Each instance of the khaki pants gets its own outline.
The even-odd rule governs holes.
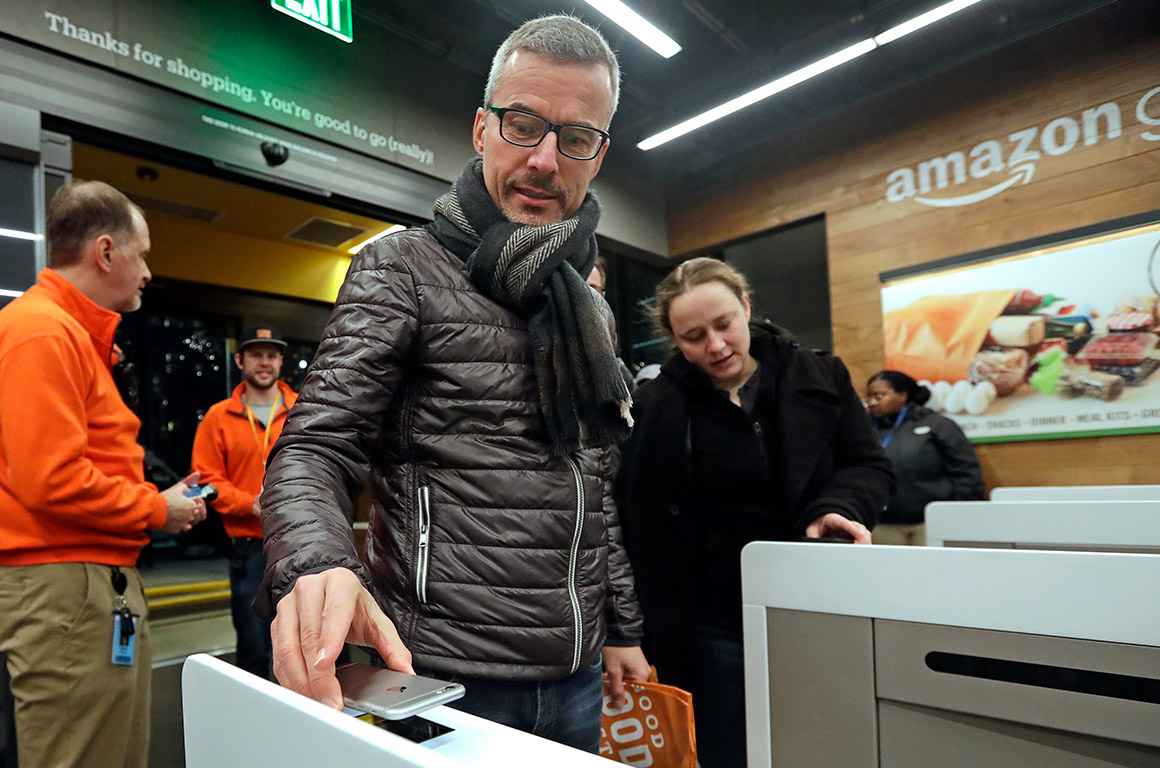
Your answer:
[[[0,568],[0,652],[6,655],[15,707],[18,756],[21,765],[49,768],[58,766],[147,767],[148,753],[151,672],[151,649],[142,581],[135,568],[121,568],[129,580],[125,595],[131,612],[138,617],[136,656],[133,666],[114,666],[111,661],[114,594],[109,566],[72,563]]]
[[[874,544],[920,546],[926,546],[925,524],[879,524],[873,529],[872,540]]]

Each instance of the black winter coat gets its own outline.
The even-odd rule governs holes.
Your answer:
[[[743,526],[750,540],[792,540],[804,535],[806,526],[831,511],[873,527],[893,488],[891,471],[842,361],[827,354],[803,350],[771,324],[752,324],[750,352],[760,362],[759,397],[755,413],[770,466],[766,477],[755,480],[776,489],[763,509],[754,509],[750,499],[738,510],[719,510],[713,520],[695,508],[704,486],[727,487],[729,478],[696,478],[703,466],[751,465],[750,456],[760,450],[750,418],[727,420],[717,405],[744,414],[715,390],[707,376],[677,353],[664,366],[659,377],[638,389],[634,414],[637,423],[625,448],[617,489],[627,548],[632,560],[645,619],[645,654],[657,667],[662,681],[685,687],[691,685],[689,637],[705,612],[698,603],[697,558],[705,554],[705,539],[748,519]],[[737,593],[719,595],[740,610],[740,557],[732,564]],[[712,445],[692,447],[698,435],[711,435]],[[734,424],[734,440],[721,432],[722,424]],[[727,455],[714,458],[693,458],[722,451]],[[748,470],[749,482],[758,475]]]
[[[269,461],[262,500],[267,568],[264,587],[267,608],[287,593],[299,576],[342,565],[358,573],[396,625],[418,668],[438,673],[518,680],[557,679],[598,661],[603,644],[639,645],[642,621],[611,490],[620,455],[616,449],[585,449],[565,459],[552,457],[540,410],[525,318],[477,292],[464,273],[462,261],[422,228],[391,235],[363,250],[352,263],[297,402]],[[352,503],[369,474],[373,499],[367,570],[357,557],[351,531]]]
[[[925,506],[934,501],[953,500],[957,501],[980,500],[984,498],[984,486],[975,450],[962,431],[953,420],[922,406],[908,407],[907,415],[895,431],[893,419],[883,420],[878,429],[880,435],[894,431],[894,435],[885,450],[893,465],[898,485],[882,518],[882,522],[896,524],[915,524],[924,522]]]

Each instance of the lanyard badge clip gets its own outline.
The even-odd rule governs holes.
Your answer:
[[[129,582],[123,571],[114,566],[112,570],[112,586],[116,594],[114,598],[112,644],[112,664],[118,666],[132,666],[135,660],[136,638],[135,617],[129,609],[125,593]]]

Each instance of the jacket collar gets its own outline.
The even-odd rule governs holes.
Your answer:
[[[245,416],[245,406],[242,397],[246,390],[246,382],[244,381],[235,386],[228,401],[227,412],[241,416]],[[284,409],[279,408],[279,413],[292,407],[298,396],[296,392],[283,380],[277,379],[277,385],[281,394]]]
[[[115,334],[121,320],[120,313],[101,307],[57,271],[46,267],[38,274],[37,287],[79,323],[91,337],[98,353],[111,367],[119,362],[120,352],[114,344]]]
[[[906,405],[906,414],[903,422],[919,422],[928,417],[934,413],[931,409],[925,406],[914,404]],[[876,426],[885,423],[887,428],[891,427],[897,418],[897,413],[886,417],[875,417],[873,420]]]
[[[931,409],[923,405],[912,404],[908,406],[907,421],[920,421],[928,417],[934,413]]]

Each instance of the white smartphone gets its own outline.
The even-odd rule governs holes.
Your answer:
[[[431,708],[462,698],[465,694],[465,687],[460,684],[398,672],[364,664],[347,664],[337,669],[336,674],[343,694],[344,704],[348,708],[369,713],[386,720],[399,720],[413,716]]]

